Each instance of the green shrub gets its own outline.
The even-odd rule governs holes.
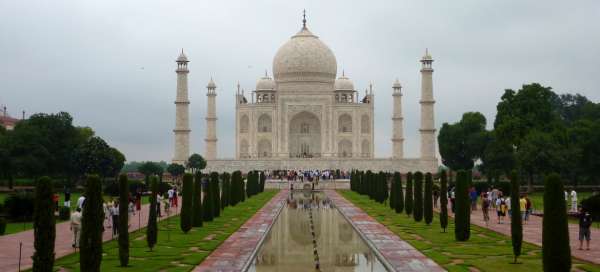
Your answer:
[[[196,172],[193,185],[193,192],[191,214],[192,212],[191,219],[191,225],[194,227],[202,227],[204,218],[203,217],[204,212],[202,202],[202,183],[203,177],[201,172]],[[207,198],[206,194],[203,198]]]
[[[523,236],[522,221],[521,213],[520,208],[520,202],[519,181],[517,173],[513,170],[510,177],[511,183],[511,208],[512,212],[511,221],[511,235],[512,245],[514,257],[514,263],[516,263],[518,258],[521,254],[521,249]]]
[[[455,220],[455,239],[458,241],[467,241],[470,236],[470,208],[471,210],[468,188],[469,190],[469,175],[465,170],[460,170],[457,174],[457,178],[455,190],[455,203],[456,207]]]
[[[192,228],[192,216],[193,211],[192,209],[194,192],[193,175],[189,173],[185,173],[183,177],[182,198],[182,205],[180,217],[180,227],[183,232],[186,233]]]
[[[128,179],[126,174],[121,174],[119,177],[119,224],[118,229],[119,237],[118,235],[119,255],[120,265],[124,267],[128,266],[129,256],[129,228],[128,230],[129,222],[128,204],[129,202],[129,188]]]
[[[223,209],[228,206],[229,206],[230,186],[230,174],[226,172],[225,172],[221,174],[222,182],[221,204],[221,209]]]
[[[79,256],[80,260],[80,270],[82,271],[99,272],[102,259],[102,238],[104,217],[102,191],[101,181],[97,175],[91,175],[87,177],[85,193],[86,198],[83,209],[82,218],[82,225],[80,241],[80,252]]]
[[[15,193],[12,193],[5,199],[4,206],[9,218],[14,221],[28,221],[32,219],[34,208],[34,195],[32,192],[20,191]]]
[[[396,193],[395,208],[395,212],[398,213],[402,213],[404,208],[404,198],[402,184],[401,175],[399,172],[395,172],[394,175],[394,183],[396,183],[395,189]]]
[[[214,215],[214,210],[213,189],[212,190],[213,184],[214,183],[209,180],[208,179],[203,189],[204,191],[202,202],[202,209],[203,221],[208,222],[213,221]]]
[[[600,194],[599,194],[588,197],[581,202],[582,207],[592,215],[594,221],[600,221]]]
[[[240,171],[234,171],[232,175],[231,182],[231,187],[229,201],[230,199],[230,205],[233,206],[237,205],[240,201],[241,190],[240,185],[242,177]]]
[[[157,241],[158,232],[157,219],[157,196],[159,188],[158,179],[154,176],[153,176],[150,183],[151,187],[150,203],[150,207],[147,227],[146,230],[146,240],[151,252]]]
[[[564,201],[564,189],[561,177],[557,174],[551,174],[545,178],[544,195],[544,213],[543,220],[542,249],[543,265],[544,271],[571,271],[571,254],[570,250],[566,201]]]
[[[221,210],[220,206],[221,202],[220,195],[219,178],[219,174],[217,172],[213,172],[210,174],[211,190],[213,205],[213,217],[215,218],[220,217],[220,210]]]
[[[63,221],[69,220],[70,218],[70,213],[71,211],[69,207],[62,206],[59,210],[59,219]]]
[[[413,176],[411,172],[407,173],[406,191],[405,198],[405,210],[407,215],[411,215],[413,211]]]
[[[433,179],[431,173],[426,173],[425,178],[425,184],[424,203],[423,207],[424,211],[424,215],[425,223],[429,225],[432,221],[433,217]]]
[[[448,192],[447,185],[448,180],[447,179],[447,175],[446,170],[442,170],[440,174],[440,183],[441,181],[440,188],[440,225],[445,233],[448,225],[448,216],[447,203],[448,205],[447,192]]]
[[[416,222],[418,222],[422,221],[423,217],[423,174],[420,172],[416,172],[414,176],[414,190],[413,194],[414,200],[413,213],[413,217]]]

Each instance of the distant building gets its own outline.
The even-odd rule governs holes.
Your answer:
[[[6,106],[2,106],[2,111],[0,115],[0,124],[8,130],[13,130],[15,126],[20,120],[12,117],[9,115],[8,114]]]

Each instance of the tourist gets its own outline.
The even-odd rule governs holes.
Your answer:
[[[53,207],[55,211],[58,211],[59,205],[59,201],[60,197],[59,194],[55,193],[54,192],[52,200],[53,202],[54,207]]]
[[[489,211],[490,203],[491,203],[487,193],[484,193],[483,197],[481,198],[482,200],[481,207],[482,205],[483,217],[484,221],[487,227],[489,220]]]
[[[161,203],[163,199],[163,196],[159,193],[157,193],[156,196],[156,205],[157,213],[158,217],[162,217],[161,208]]]
[[[111,202],[110,205],[106,202],[103,202],[103,210],[106,223],[107,221],[108,227],[109,228],[111,228],[111,219],[112,217],[110,216],[112,204]]]
[[[135,207],[133,199],[129,201],[128,206],[128,211],[130,215],[129,217],[131,217],[133,214],[135,217],[136,212],[135,214]]]
[[[77,203],[77,208],[80,208],[78,209],[83,210],[83,207],[85,203],[85,198],[86,200],[85,194],[83,194],[78,198]]]
[[[142,193],[142,191],[140,187],[138,187],[136,191],[136,210],[140,211],[141,209]]]
[[[69,188],[65,186],[64,195],[64,206],[66,207],[70,207],[71,201],[70,202],[71,194],[70,190]]]
[[[433,207],[436,208],[437,208],[437,205],[439,197],[439,188],[438,190],[437,188],[433,190]]]
[[[575,190],[573,188],[570,194],[571,198],[571,212],[577,212],[577,194]]]
[[[590,246],[591,234],[590,228],[592,224],[592,217],[590,213],[586,210],[580,206],[578,215],[579,219],[579,239],[580,243],[579,250],[583,250],[583,241],[586,240],[586,244],[587,244],[586,250],[590,250]]]
[[[169,203],[169,205],[173,206],[173,197],[174,193],[173,188],[170,188],[167,192],[168,199]]]
[[[504,220],[505,214],[506,216],[506,202],[503,196],[500,196],[497,200],[496,202],[497,210],[498,224],[502,224]]]
[[[519,199],[519,205],[521,217],[524,223],[526,224],[527,222],[527,216],[526,218],[527,210],[527,200],[526,200],[524,195],[521,195]]]
[[[110,214],[112,219],[112,223],[113,235],[115,236],[119,234],[118,231],[119,225],[118,227],[119,219],[119,202],[117,201],[116,200],[110,209]]]
[[[177,187],[174,187],[173,190],[173,207],[178,207],[178,194]]]
[[[532,207],[532,203],[530,199],[529,199],[527,194],[525,194],[526,206],[525,220],[526,222],[530,219],[529,218],[533,211]]]
[[[449,197],[451,205],[451,210],[453,214],[454,214],[456,210],[455,207],[455,187],[454,187],[450,190],[449,195]]]
[[[471,210],[473,211],[477,210],[477,199],[478,197],[476,189],[473,187],[472,186],[469,190],[469,194],[471,202]]]
[[[74,248],[78,248],[79,246],[80,235],[82,214],[81,213],[81,208],[78,207],[71,215],[70,218],[70,229],[73,233],[73,240],[72,247]]]

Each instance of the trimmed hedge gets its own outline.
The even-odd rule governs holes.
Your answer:
[[[411,172],[410,172],[406,174],[407,178],[406,184],[405,205],[405,211],[407,215],[411,215],[413,211],[413,176]]]
[[[455,190],[455,203],[456,207],[455,220],[455,239],[458,241],[465,241],[469,240],[470,236],[470,211],[471,207],[470,204],[469,191],[468,193],[470,182],[469,178],[470,174],[463,170],[459,170],[457,174],[457,178]]]
[[[96,175],[92,175],[87,178],[85,194],[86,199],[85,200],[82,215],[82,225],[80,241],[80,251],[79,258],[81,271],[99,272],[102,259],[102,239],[104,216],[102,192],[102,188],[100,178]]]
[[[194,192],[193,175],[189,173],[185,173],[183,177],[182,194],[182,204],[180,218],[180,227],[183,232],[186,233],[192,228],[192,213],[193,213],[192,209]]]
[[[447,187],[447,183],[448,183],[446,170],[442,170],[440,174],[440,180],[441,184],[440,189],[440,225],[444,233],[446,231],[448,224],[448,211],[447,206],[448,202],[447,195],[448,190]]]
[[[413,194],[414,200],[413,213],[413,217],[416,222],[418,222],[422,221],[423,217],[423,174],[420,172],[416,172],[414,176],[414,190]]]
[[[425,183],[424,204],[423,206],[424,210],[424,216],[425,222],[427,225],[431,224],[433,217],[433,178],[431,174],[432,173],[426,173],[425,178]]]
[[[49,271],[53,270],[55,255],[54,249],[56,234],[53,197],[54,193],[53,192],[52,180],[48,177],[42,177],[36,183],[33,221],[34,237],[34,245],[35,251],[32,257],[33,263],[32,271],[36,272]]]
[[[571,271],[571,256],[569,238],[567,212],[566,202],[564,200],[564,189],[561,177],[557,174],[551,174],[545,178],[544,203],[543,232],[542,235],[542,249],[543,265],[544,271]]]

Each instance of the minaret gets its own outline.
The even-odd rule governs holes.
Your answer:
[[[189,157],[189,135],[191,131],[189,127],[189,105],[190,103],[188,97],[188,75],[189,71],[187,66],[189,62],[182,49],[180,56],[176,59],[177,67],[176,71],[177,77],[177,91],[175,103],[176,111],[175,129],[173,130],[175,138],[175,150],[173,159],[173,163],[185,165]]]
[[[421,74],[422,74],[421,87],[421,98],[420,102],[421,106],[421,126],[420,130],[421,136],[421,159],[435,160],[436,156],[435,139],[435,134],[436,130],[434,124],[434,107],[435,101],[433,97],[433,89],[432,76],[433,72],[432,65],[433,60],[427,49],[421,61],[422,65]]]
[[[402,102],[402,98],[401,85],[397,78],[393,85],[393,114],[392,118],[393,122],[393,135],[392,139],[393,145],[393,150],[392,159],[403,159],[403,144],[404,140],[403,133],[403,125]]]
[[[206,145],[205,154],[205,158],[208,160],[215,160],[217,156],[217,148],[216,125],[216,119],[217,121],[216,112],[216,85],[211,77],[211,79],[207,86],[207,114],[205,119],[206,121],[206,136],[205,141]]]

